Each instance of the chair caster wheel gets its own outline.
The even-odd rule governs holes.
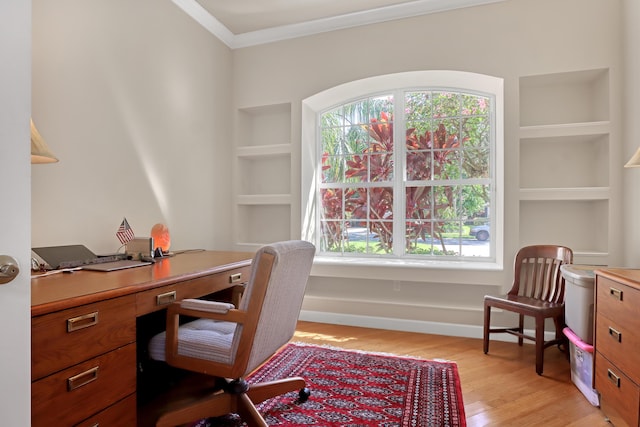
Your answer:
[[[299,401],[302,402],[306,402],[310,396],[311,394],[311,392],[309,388],[305,387],[306,388],[302,388],[299,392]]]
[[[228,382],[225,388],[225,391],[230,394],[237,395],[245,393],[249,390],[249,384],[244,380],[240,380],[236,379]]]

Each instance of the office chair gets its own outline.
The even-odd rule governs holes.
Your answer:
[[[154,336],[149,342],[149,354],[152,359],[165,361],[171,366],[216,377],[223,385],[223,389],[216,391],[200,400],[162,414],[155,424],[159,427],[174,426],[201,419],[229,414],[238,414],[248,426],[268,426],[254,405],[271,398],[297,389],[302,402],[310,395],[303,378],[296,377],[258,384],[249,384],[243,379],[271,357],[293,337],[316,248],[310,243],[303,241],[287,241],[265,246],[258,250],[253,259],[251,276],[237,309],[231,304],[203,300],[189,299],[174,303],[168,307],[166,331]],[[180,316],[189,316],[197,318],[181,325],[179,321]]]
[[[543,371],[544,350],[550,346],[565,343],[565,338],[562,332],[564,325],[564,292],[565,282],[560,270],[561,264],[571,264],[573,260],[573,253],[571,249],[563,246],[549,245],[535,245],[521,248],[515,256],[513,285],[507,295],[501,296],[485,295],[484,300],[484,338],[483,342],[484,354],[488,354],[490,333],[508,333],[518,337],[518,345],[523,346],[523,339],[535,341],[536,367],[537,374],[541,375]],[[517,327],[505,328],[490,328],[491,311],[492,307],[518,313],[519,323]],[[554,320],[555,328],[555,339],[544,341],[545,321],[548,317]],[[532,316],[535,320],[535,337],[524,333],[524,316]]]

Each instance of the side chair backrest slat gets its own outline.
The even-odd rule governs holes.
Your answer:
[[[513,286],[509,294],[522,296],[552,302],[564,302],[564,280],[560,269],[561,265],[572,262],[572,252],[567,248],[561,247],[557,249],[553,246],[539,245],[541,246],[530,246],[522,248],[516,257],[514,269],[516,273]]]

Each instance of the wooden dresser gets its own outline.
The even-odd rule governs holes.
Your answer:
[[[615,427],[628,426],[638,427],[640,418],[640,270],[618,269],[596,270],[595,313],[594,346],[595,350],[595,364],[594,387],[600,394],[601,409]]]
[[[200,297],[234,287],[249,279],[252,253],[200,251],[180,254],[148,266],[108,273],[84,271],[32,278],[32,426],[87,426],[133,426],[137,425],[137,318],[162,309],[171,302],[183,299]]]

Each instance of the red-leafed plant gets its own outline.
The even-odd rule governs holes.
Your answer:
[[[361,154],[355,154],[346,161],[344,178],[364,182],[380,183],[382,185],[365,188],[335,189],[322,189],[323,218],[336,221],[324,221],[322,233],[329,248],[337,249],[345,240],[347,234],[341,219],[349,218],[367,227],[368,232],[378,237],[379,249],[388,253],[392,252],[393,240],[393,189],[394,157],[393,122],[387,113],[382,112],[379,119],[372,119],[366,129],[371,139]],[[431,179],[446,179],[446,166],[455,160],[455,149],[459,147],[458,136],[447,133],[445,126],[441,123],[435,132],[420,134],[413,128],[406,130],[406,143],[407,153],[406,162],[407,180],[418,181],[419,185],[407,187],[405,196],[406,204],[406,248],[408,252],[416,248],[418,240],[433,236],[441,242],[443,253],[445,249],[442,237],[444,212],[454,206],[454,190],[450,187],[435,187],[428,185]],[[329,169],[328,160],[329,156],[326,152],[323,156],[323,171]]]

